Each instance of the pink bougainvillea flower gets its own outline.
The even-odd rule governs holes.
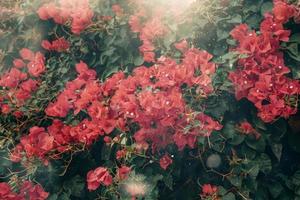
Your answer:
[[[111,175],[109,173],[108,169],[103,167],[99,167],[94,170],[89,171],[87,175],[87,178],[88,188],[90,191],[95,190],[102,184],[105,186],[107,186],[111,185],[113,180]]]
[[[0,199],[3,200],[18,200],[21,198],[17,197],[17,194],[13,192],[12,191],[11,187],[6,183],[4,182],[0,182]]]
[[[47,50],[51,51],[55,51],[59,52],[66,51],[68,48],[69,50],[70,44],[67,40],[63,38],[58,38],[60,39],[54,40],[51,42],[50,42],[47,40],[43,40],[41,44],[42,47]]]
[[[172,164],[173,162],[173,160],[168,156],[170,155],[166,154],[160,159],[159,163],[161,168],[163,168],[165,171],[168,167],[168,166]]]
[[[206,196],[210,196],[216,193],[217,193],[218,189],[216,186],[209,184],[204,184],[202,187],[202,191],[201,195]]]
[[[25,65],[24,61],[21,59],[14,59],[13,63],[16,68],[20,69],[24,67]]]
[[[294,16],[296,11],[293,6],[286,3],[287,2],[279,1],[274,1],[274,5],[273,12],[275,17],[275,21],[279,23],[286,23],[290,18]]]
[[[188,48],[188,43],[186,39],[185,39],[181,40],[181,41],[174,44],[175,48],[184,53],[184,52],[188,50],[189,46]]]
[[[20,84],[20,88],[21,88],[26,91],[31,93],[31,92],[35,91],[38,87],[38,81],[31,79],[29,79],[25,81]]]
[[[17,144],[19,145],[16,145],[12,152],[11,151],[10,159],[12,162],[16,162],[16,163],[21,161],[22,157],[22,154],[23,150],[24,150],[22,145],[21,144]]]
[[[44,20],[53,19],[54,22],[60,24],[64,24],[68,21],[71,21],[71,29],[74,34],[79,34],[92,23],[92,19],[94,15],[93,10],[90,8],[89,1],[83,0],[76,0],[70,1],[66,0],[62,0],[57,3],[50,2],[50,3],[43,4],[37,11],[38,15],[39,15],[40,19]]]
[[[43,188],[39,185],[32,185],[34,184],[28,181],[24,181],[21,186],[19,190],[19,194],[12,192],[12,188],[6,183],[0,183],[0,199],[3,200],[26,200],[24,199],[33,200],[46,200],[49,195],[49,193],[45,192]]]
[[[127,151],[126,149],[120,149],[122,150],[118,150],[116,153],[116,159],[119,160],[126,157]]]
[[[127,166],[121,166],[121,167],[117,169],[117,173],[116,175],[119,181],[120,179],[120,181],[123,180],[127,179],[129,174],[130,174],[131,170],[131,168]]]
[[[8,104],[4,104],[2,105],[1,106],[1,112],[4,114],[9,114],[11,111],[11,109],[9,105]]]
[[[24,49],[21,49],[19,53],[20,53],[21,58],[25,60],[30,61],[34,60],[35,55],[34,52],[33,52],[27,48],[22,48]]]
[[[49,195],[49,193],[44,191],[44,189],[39,185],[34,185],[30,182],[29,181],[25,181],[22,185],[20,190],[20,194],[23,195],[24,195],[25,198],[29,198],[31,200],[46,200]]]
[[[16,88],[20,82],[25,80],[29,77],[28,76],[27,74],[20,71],[19,69],[15,68],[11,68],[10,70],[6,72],[1,76],[0,77],[0,86],[5,87],[12,88]]]
[[[28,73],[34,77],[38,77],[43,73],[44,73],[46,69],[45,64],[45,59],[44,55],[39,52],[37,52],[27,65]]]
[[[275,120],[279,117],[284,117],[286,118],[296,112],[295,105],[290,105],[290,102],[284,100],[287,96],[292,98],[300,94],[299,88],[300,82],[297,80],[293,80],[284,75],[290,72],[289,68],[284,65],[284,59],[283,54],[280,50],[280,41],[289,41],[290,32],[289,30],[285,30],[283,24],[296,15],[296,10],[294,6],[288,4],[284,1],[276,0],[272,12],[266,14],[265,17],[260,26],[260,34],[250,30],[248,26],[244,24],[236,26],[231,32],[231,36],[238,41],[237,48],[232,50],[238,53],[246,55],[246,58],[242,58],[238,60],[238,66],[236,70],[229,73],[229,79],[233,82],[235,89],[235,95],[237,99],[246,98],[254,104],[258,111],[258,116],[265,122],[271,122]]]

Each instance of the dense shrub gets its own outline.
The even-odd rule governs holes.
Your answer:
[[[0,4],[1,14],[0,34],[2,41],[0,45],[0,150],[1,157],[0,174],[0,200],[13,200],[116,199],[205,199],[209,200],[228,199],[300,199],[300,120],[299,116],[300,70],[299,33],[300,11],[299,2],[280,0],[185,0],[152,1],[142,0],[57,0],[53,1],[9,1]]]

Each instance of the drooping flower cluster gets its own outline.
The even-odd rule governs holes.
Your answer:
[[[132,31],[132,32],[139,33],[139,37],[142,42],[142,46],[139,47],[139,49],[142,55],[143,55],[144,61],[149,62],[154,62],[155,60],[155,46],[153,42],[157,39],[162,37],[166,35],[168,31],[168,28],[162,23],[162,19],[163,17],[161,12],[157,10],[158,11],[152,11],[155,12],[149,15],[146,11],[145,7],[142,3],[138,3],[140,4],[134,6],[138,6],[137,12],[130,16],[129,20],[129,24]]]
[[[248,56],[238,60],[238,69],[229,74],[229,78],[234,84],[236,97],[238,100],[245,97],[250,101],[253,102],[258,111],[258,115],[264,122],[271,122],[278,117],[283,117],[287,118],[291,115],[296,113],[297,109],[297,100],[295,100],[300,92],[300,84],[298,80],[291,79],[286,76],[290,71],[289,69],[284,63],[283,53],[279,51],[280,42],[289,40],[290,31],[284,29],[283,24],[287,22],[287,21],[296,14],[294,6],[288,4],[283,1],[275,0],[274,5],[273,14],[267,13],[260,27],[260,34],[250,30],[246,24],[242,24],[238,26],[231,31],[231,36],[238,41],[238,46],[233,50]]]
[[[55,23],[61,24],[65,24],[66,22],[71,21],[71,29],[74,34],[79,34],[87,27],[92,23],[92,19],[94,14],[92,9],[91,9],[89,4],[89,0],[59,0],[58,3],[53,2],[42,5],[37,11],[40,18],[40,19],[44,20],[53,19]]]
[[[24,48],[19,52],[21,57],[13,60],[13,67],[11,68],[0,77],[0,105],[2,114],[7,114],[13,111],[15,116],[18,117],[22,116],[22,112],[17,109],[20,107],[31,97],[32,93],[38,89],[39,82],[38,78],[45,72],[45,58],[43,54],[39,52],[35,53],[28,49]]]
[[[155,58],[156,52],[157,47],[161,48],[164,44],[165,39],[169,37],[174,29],[176,27],[183,22],[189,21],[188,17],[186,16],[187,10],[192,4],[196,2],[195,0],[175,1],[162,1],[158,3],[152,1],[142,0],[139,1],[129,0],[129,5],[134,8],[135,8],[133,14],[129,16],[128,23],[130,27],[132,32],[137,33],[142,44],[139,48],[140,52],[143,57],[145,62],[155,62]]]
[[[52,51],[62,52],[67,50],[68,48],[69,50],[70,44],[67,40],[63,38],[60,38],[51,42],[47,40],[43,40],[41,44],[42,47],[47,50]]]
[[[65,125],[59,120],[54,120],[51,126],[48,127],[46,132],[45,128],[39,127],[31,127],[29,134],[24,136],[20,139],[20,143],[15,147],[11,154],[10,159],[14,162],[20,162],[23,157],[24,152],[27,158],[37,157],[42,160],[47,164],[47,159],[46,157],[50,152],[55,150],[61,153],[70,150],[70,143],[76,142],[70,135],[70,127]],[[50,155],[55,158],[55,154]]]
[[[108,79],[103,84],[96,80],[96,72],[88,68],[86,64],[82,62],[76,65],[76,69],[78,76],[75,80],[68,82],[65,89],[60,93],[55,101],[49,104],[45,111],[48,116],[62,118],[67,116],[72,109],[75,116],[81,111],[85,111],[90,117],[85,119],[75,126],[65,125],[58,119],[54,120],[52,125],[47,128],[33,127],[28,136],[23,136],[20,143],[13,152],[12,159],[19,162],[23,150],[28,157],[36,156],[44,160],[47,154],[57,151],[62,152],[68,150],[68,144],[79,143],[90,145],[101,135],[110,134],[116,127],[126,132],[128,124],[137,123],[141,128],[133,135],[138,149],[148,149],[150,143],[153,151],[175,143],[181,151],[186,145],[194,149],[197,137],[202,136],[209,136],[213,130],[220,130],[222,126],[211,118],[203,113],[199,113],[192,110],[187,106],[183,98],[181,86],[185,84],[191,87],[196,87],[206,94],[210,94],[213,90],[211,83],[211,77],[214,73],[216,68],[215,64],[209,61],[213,57],[206,52],[195,49],[189,49],[184,54],[184,58],[180,64],[169,58],[160,58],[156,64],[148,68],[143,66],[136,68],[131,76],[125,77],[124,72],[118,72]]]
[[[32,185],[34,184],[28,181],[24,181],[21,186],[18,193],[13,192],[11,187],[7,183],[3,182],[0,183],[0,200],[46,200],[49,194],[46,192],[44,190],[40,185]]]

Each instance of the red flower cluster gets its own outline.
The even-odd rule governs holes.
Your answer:
[[[258,110],[258,115],[264,122],[270,122],[274,120],[278,117],[288,117],[297,112],[297,102],[292,99],[300,94],[300,84],[298,80],[294,80],[284,76],[290,72],[289,68],[284,65],[283,53],[279,51],[280,43],[282,41],[288,41],[290,33],[288,30],[284,30],[283,23],[287,22],[295,13],[295,8],[292,6],[282,1],[276,0],[274,3],[273,15],[267,13],[260,27],[260,34],[258,34],[254,31],[250,31],[246,24],[239,25],[231,31],[231,36],[240,43],[234,51],[247,55],[247,58],[243,58],[238,61],[239,68],[229,74],[229,79],[234,83],[236,99],[240,99],[245,97],[252,102],[253,102]]]
[[[39,8],[37,12],[40,18],[40,19],[44,20],[53,19],[56,23],[60,24],[64,24],[68,21],[72,22],[71,26],[73,34],[79,34],[88,26],[92,23],[93,13],[92,9],[90,8],[89,1],[87,0],[60,0],[57,4],[52,2],[50,3],[45,4],[41,7]]]
[[[15,150],[12,157],[16,160],[20,157],[20,153],[23,149],[29,157],[34,155],[43,159],[52,150],[65,151],[67,143],[83,143],[89,145],[97,139],[100,135],[109,134],[116,128],[126,131],[126,123],[138,123],[141,129],[134,134],[134,136],[138,149],[147,149],[150,142],[152,145],[152,151],[175,143],[181,151],[187,144],[190,148],[194,148],[198,136],[209,136],[213,130],[219,130],[223,127],[211,118],[203,113],[197,113],[188,108],[183,99],[181,87],[184,84],[197,87],[206,95],[212,92],[211,77],[214,73],[216,68],[215,64],[208,61],[213,57],[206,52],[195,49],[190,49],[185,52],[183,62],[179,65],[173,59],[161,57],[156,64],[148,68],[142,66],[135,69],[132,75],[125,77],[124,73],[120,72],[115,74],[103,83],[99,83],[96,79],[96,72],[88,68],[86,64],[82,62],[76,65],[76,69],[78,76],[75,80],[68,82],[65,89],[58,96],[56,101],[49,104],[45,111],[48,116],[57,117],[66,117],[70,110],[74,110],[75,115],[82,111],[87,112],[90,119],[85,119],[76,126],[63,125],[59,120],[54,120],[52,125],[46,131],[42,128],[35,127],[31,129],[30,134],[21,138],[21,143],[22,147],[18,146]],[[109,141],[106,135],[106,140]]]
[[[38,79],[41,75],[46,70],[45,65],[45,59],[44,55],[39,52],[35,53],[28,49],[24,48],[20,51],[21,58],[14,59],[13,64],[14,66],[6,72],[0,77],[0,105],[2,113],[7,114],[15,110],[14,115],[18,117],[22,116],[22,112],[17,110],[20,106],[24,105],[25,101],[29,99],[32,93],[37,90],[39,83]],[[11,107],[15,107],[14,109]]]
[[[201,198],[206,199],[207,197],[211,197],[213,200],[217,200],[218,198],[217,196],[218,190],[217,186],[216,186],[209,184],[204,184],[202,187],[202,193],[200,194]]]
[[[10,159],[14,162],[20,162],[23,156],[23,152],[26,153],[27,158],[37,157],[44,161],[47,165],[47,160],[46,155],[50,154],[50,152],[55,153],[54,150],[60,152],[64,152],[70,149],[69,145],[73,142],[77,142],[70,136],[70,131],[71,127],[64,125],[60,120],[54,120],[51,126],[47,127],[47,131],[41,127],[32,127],[30,130],[29,135],[23,136],[20,140],[20,144],[17,145],[12,152]],[[55,158],[54,155],[50,155]]]
[[[67,50],[68,48],[69,50],[70,44],[67,40],[63,38],[58,38],[60,39],[55,40],[51,42],[50,42],[47,40],[43,40],[41,44],[42,47],[47,50],[52,51],[62,52]]]
[[[127,153],[127,150],[125,149],[120,149],[122,150],[118,150],[116,153],[116,159],[119,160],[126,157]]]
[[[102,184],[105,186],[108,186],[112,184],[113,180],[113,179],[109,172],[107,168],[101,167],[99,167],[94,170],[89,171],[87,175],[87,178],[88,188],[90,191],[95,190]]]
[[[45,111],[48,116],[59,117],[64,117],[68,114],[69,110],[73,109],[75,110],[74,114],[78,114],[81,109],[87,108],[88,104],[93,101],[100,100],[98,96],[100,95],[101,89],[99,85],[96,80],[96,73],[94,70],[90,70],[86,64],[81,61],[80,63],[76,65],[76,70],[79,76],[75,80],[68,82],[64,91],[58,95],[56,103],[50,103]]]
[[[87,176],[87,180],[88,188],[90,191],[95,190],[102,184],[102,185],[107,186],[111,185],[113,182],[113,178],[109,172],[107,168],[103,167],[99,167],[95,169],[88,172]],[[124,165],[116,169],[116,177],[115,175],[116,181],[122,181],[128,178],[129,173],[130,175],[131,169],[131,168],[127,166]]]
[[[46,192],[44,190],[40,185],[34,185],[30,182],[28,181],[24,181],[19,190],[19,194],[12,192],[11,186],[4,182],[0,183],[0,200],[46,200],[49,194]]]
[[[152,150],[154,151],[158,148],[163,148],[169,144],[176,143],[179,149],[183,149],[186,144],[193,148],[196,141],[197,136],[209,136],[213,130],[220,130],[221,126],[209,117],[201,113],[192,116],[194,112],[188,109],[183,99],[181,87],[184,83],[191,87],[192,86],[199,87],[206,95],[213,91],[211,84],[211,76],[215,71],[215,64],[210,62],[211,55],[204,51],[200,51],[195,49],[190,49],[184,54],[185,56],[181,64],[177,64],[175,61],[169,58],[160,58],[156,64],[148,68],[142,66],[137,68],[133,71],[133,75],[129,76],[125,79],[119,80],[124,76],[120,73],[116,74],[103,85],[106,90],[108,83],[110,86],[112,79],[116,84],[114,94],[111,98],[110,103],[110,108],[127,120],[138,123],[141,127],[139,131],[133,134],[138,147],[147,149],[150,142],[152,143]],[[200,122],[199,127],[190,129],[189,131],[184,131],[184,127],[191,125],[195,120]],[[196,71],[200,71],[199,76]]]
[[[77,141],[90,145],[99,135],[109,134],[117,127],[122,128],[124,125],[124,119],[118,117],[118,113],[115,112],[108,106],[102,93],[106,86],[106,85],[101,86],[99,82],[95,80],[96,78],[96,73],[94,70],[90,70],[86,64],[81,62],[75,66],[78,73],[78,77],[74,80],[67,83],[65,90],[57,97],[57,101],[49,104],[49,105],[45,111],[48,116],[59,117],[65,117],[72,108],[76,116],[81,110],[86,110],[91,119],[91,120],[86,119],[76,126],[72,127],[70,131],[70,135]]]

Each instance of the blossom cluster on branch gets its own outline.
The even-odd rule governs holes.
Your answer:
[[[280,42],[289,40],[290,31],[284,29],[283,25],[291,18],[296,16],[299,12],[294,6],[278,0],[274,2],[273,13],[266,13],[265,18],[261,23],[259,33],[252,30],[245,24],[237,25],[231,32],[231,36],[238,41],[238,46],[232,50],[247,56],[238,60],[238,66],[237,70],[233,71],[229,74],[229,79],[233,82],[235,90],[235,95],[238,100],[245,97],[254,104],[258,111],[258,115],[264,122],[271,122],[279,117],[283,117],[287,118],[291,115],[297,112],[298,95],[300,94],[300,82],[286,76],[290,71],[288,67],[284,64],[284,58],[283,54],[280,50]]]
[[[13,192],[11,186],[8,184],[4,182],[0,182],[0,199],[3,200],[46,200],[49,195],[49,193],[45,192],[43,188],[39,185],[38,184],[34,185],[32,182],[26,181],[21,184],[21,185],[18,193]]]
[[[41,44],[41,46],[45,49],[49,51],[53,51],[62,52],[68,50],[70,46],[70,44],[66,39],[62,38],[57,38],[59,39],[54,40],[51,42],[47,40],[43,40]]]
[[[287,118],[298,111],[298,97],[300,93],[300,81],[290,77],[290,70],[285,64],[284,55],[280,48],[281,42],[288,42],[291,32],[283,26],[292,18],[299,23],[300,9],[281,0],[274,0],[273,11],[265,14],[258,30],[251,30],[247,24],[236,25],[229,35],[238,43],[230,51],[238,55],[237,65],[235,69],[219,69],[213,59],[213,55],[204,50],[199,50],[189,38],[177,37],[178,42],[167,43],[168,51],[162,48],[163,39],[173,31],[167,24],[165,12],[158,6],[147,11],[148,1],[128,0],[129,6],[135,8],[130,15],[118,4],[114,4],[111,9],[115,16],[103,16],[106,20],[117,24],[128,17],[128,27],[121,35],[131,30],[138,41],[135,45],[144,61],[123,66],[123,63],[104,80],[100,81],[99,75],[103,72],[98,67],[99,62],[91,62],[85,56],[78,58],[72,45],[79,46],[86,42],[96,41],[100,34],[90,40],[84,32],[92,23],[94,13],[88,0],[57,0],[43,5],[38,9],[37,14],[41,20],[53,20],[56,24],[71,26],[71,32],[77,36],[59,36],[55,33],[56,40],[43,40],[39,45],[47,52],[54,52],[55,56],[67,56],[61,52],[75,53],[66,60],[76,61],[74,68],[74,77],[59,88],[57,94],[40,114],[42,123],[31,123],[26,129],[27,134],[21,133],[10,153],[10,160],[17,166],[29,167],[29,163],[34,165],[37,158],[50,168],[49,161],[63,159],[67,153],[72,154],[71,160],[67,165],[67,170],[74,154],[85,149],[93,150],[93,145],[103,153],[98,147],[110,149],[109,162],[102,162],[101,158],[94,159],[101,166],[85,169],[83,173],[90,193],[102,187],[109,187],[107,191],[115,191],[114,186],[120,187],[122,181],[126,182],[136,172],[134,160],[137,156],[144,161],[137,161],[146,168],[149,164],[165,177],[155,177],[169,188],[174,187],[173,180],[179,158],[173,155],[174,151],[184,155],[189,147],[189,156],[201,162],[203,169],[212,168],[208,173],[215,172],[234,187],[225,192],[215,185],[205,184],[201,186],[200,198],[217,200],[226,195],[236,191],[240,171],[248,178],[252,169],[259,168],[257,163],[252,163],[251,170],[245,170],[242,165],[237,174],[234,170],[224,175],[214,170],[223,165],[226,156],[226,167],[240,164],[245,165],[249,164],[251,159],[259,159],[260,153],[254,143],[257,139],[261,149],[265,148],[265,137],[259,127],[245,120],[233,118],[240,123],[228,127],[235,130],[221,130],[233,121],[222,119],[231,109],[221,108],[226,111],[215,114],[210,111],[210,99],[219,101],[218,79],[225,74],[225,83],[229,79],[233,84],[236,100],[245,98],[255,105],[259,117],[268,124],[281,117]],[[21,58],[13,59],[13,66],[0,77],[0,111],[2,116],[13,116],[13,120],[22,120],[25,104],[39,88],[46,73],[46,58],[42,53],[23,48],[19,53]],[[48,196],[41,186],[26,181],[13,189],[8,183],[0,183],[0,200],[45,200]],[[140,185],[135,181],[129,182],[124,188],[133,200],[146,194],[147,184],[141,181]],[[178,1],[175,7],[170,7],[169,11],[176,21],[180,23],[183,12],[176,8],[181,5]],[[227,147],[227,143],[246,144],[241,156],[232,145]],[[119,34],[104,41],[103,45],[119,42]],[[206,163],[201,159],[210,155],[218,161],[212,165]],[[252,158],[244,162],[248,148]],[[120,57],[107,50],[102,54]],[[224,6],[229,6],[230,2],[226,0],[220,3]],[[96,44],[92,44],[93,48],[103,50]],[[226,92],[232,93],[232,88],[227,87]],[[218,136],[211,143],[210,136]],[[96,53],[92,52],[94,59],[98,59]],[[221,155],[229,152],[233,158],[227,155]],[[246,140],[253,136],[256,140]],[[237,131],[244,135],[238,137]],[[191,164],[187,158],[187,167]]]
[[[0,101],[1,113],[6,114],[13,112],[14,116],[18,118],[22,116],[23,114],[19,108],[23,106],[26,100],[30,99],[33,92],[34,92],[38,89],[40,76],[46,71],[45,63],[45,59],[44,55],[40,52],[33,53],[30,49],[24,48],[19,52],[21,57],[14,59],[13,63],[13,67],[4,73],[0,78],[0,87],[3,87],[0,91]]]
[[[71,31],[75,34],[79,34],[85,29],[92,23],[92,19],[94,15],[93,11],[90,7],[89,1],[87,0],[59,0],[57,3],[55,2],[48,3],[41,6],[38,11],[38,16],[39,14],[40,19],[44,20],[53,19],[55,23],[60,24],[64,24],[70,21],[71,21]]]
[[[54,120],[52,125],[48,127],[48,131],[41,127],[32,127],[28,136],[21,137],[21,147],[17,146],[16,150],[13,154],[14,159],[20,157],[22,146],[25,151],[26,155],[30,157],[34,155],[43,159],[50,151],[57,150],[61,152],[66,149],[62,147],[72,143],[82,143],[89,146],[102,135],[109,134],[116,128],[124,131],[128,130],[128,125],[136,123],[141,127],[134,135],[137,148],[147,150],[150,144],[153,152],[159,149],[164,148],[169,144],[175,143],[180,151],[187,145],[191,148],[195,147],[197,136],[208,137],[212,131],[221,129],[222,127],[219,123],[203,113],[194,111],[186,104],[183,98],[181,86],[185,84],[191,87],[196,87],[207,95],[213,91],[211,83],[211,77],[215,72],[216,68],[215,64],[209,61],[213,57],[206,52],[195,49],[189,49],[184,53],[184,57],[182,63],[178,64],[170,58],[163,57],[159,59],[157,63],[149,68],[141,66],[134,69],[133,74],[126,77],[123,72],[118,72],[102,83],[96,80],[96,72],[88,67],[85,63],[81,62],[76,65],[76,70],[78,74],[76,79],[67,83],[65,90],[60,93],[55,101],[49,104],[45,111],[48,116],[62,118],[67,116],[72,109],[75,116],[82,111],[87,112],[89,118],[84,119],[77,126],[63,125],[59,119]]]

